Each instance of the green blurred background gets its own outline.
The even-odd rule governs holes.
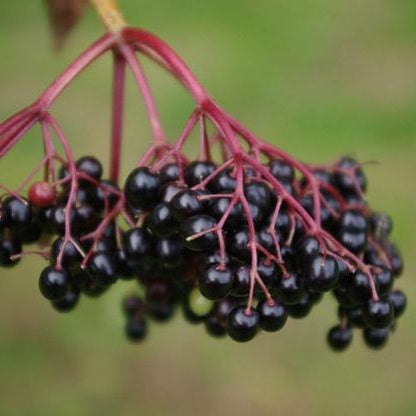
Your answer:
[[[369,178],[369,199],[372,206],[391,213],[395,221],[394,239],[398,241],[406,261],[406,272],[398,284],[410,297],[409,309],[387,347],[378,353],[365,349],[358,332],[351,348],[341,356],[327,350],[324,340],[327,328],[335,322],[335,302],[328,296],[305,321],[290,322],[281,334],[263,335],[248,345],[237,345],[229,341],[208,339],[202,327],[191,327],[178,315],[170,325],[153,325],[147,343],[135,347],[124,341],[119,301],[129,287],[120,283],[99,301],[83,299],[77,310],[68,316],[57,315],[38,294],[37,277],[42,265],[38,259],[27,258],[18,269],[0,272],[0,415],[62,416],[107,415],[181,416],[196,415],[325,415],[416,415],[416,308],[413,296],[415,290],[416,130],[416,3],[412,0],[256,0],[212,0],[206,3],[192,0],[120,0],[130,24],[148,28],[169,42],[185,59],[217,101],[262,137],[305,160],[326,163],[347,152],[364,161],[376,161],[365,168]],[[41,1],[0,1],[0,116],[1,120],[31,102],[76,55],[103,32],[92,11],[88,12],[62,52],[54,54]],[[53,107],[77,154],[93,153],[108,160],[111,61],[108,56],[79,78]],[[191,107],[188,97],[158,69],[151,76],[170,137],[176,137]],[[130,79],[126,116],[126,143],[123,153],[125,174],[148,144],[149,129],[136,89]],[[1,181],[14,186],[41,156],[39,132],[34,130],[0,166]]]

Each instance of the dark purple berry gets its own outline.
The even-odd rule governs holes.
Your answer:
[[[233,276],[231,271],[228,267],[222,268],[218,267],[218,265],[212,265],[203,272],[199,278],[199,288],[203,296],[210,300],[219,300],[225,298],[229,293],[232,287],[233,281]]]
[[[310,291],[319,292],[326,292],[330,290],[335,287],[338,280],[338,267],[337,263],[334,258],[326,256],[319,255],[312,259],[309,267],[309,272],[306,278],[306,282],[307,286]]]
[[[228,317],[227,324],[227,331],[229,335],[234,341],[241,342],[247,342],[253,339],[257,333],[259,324],[259,315],[257,311],[253,309],[249,311],[246,311],[246,307],[240,306],[231,311]]]
[[[140,167],[131,172],[125,183],[124,191],[127,202],[133,208],[137,210],[146,211],[152,208],[157,204],[161,186],[159,177],[157,174],[153,173],[146,167]]]
[[[48,266],[41,272],[39,280],[39,288],[41,292],[44,297],[50,300],[58,300],[63,298],[70,290],[71,277],[68,271],[64,269],[58,269],[53,266]]]
[[[196,238],[190,239],[197,234],[213,229],[217,224],[214,218],[206,215],[198,215],[189,218],[180,225],[180,233],[184,240],[185,247],[193,251],[202,251],[211,249],[217,244],[217,238],[216,233],[212,231],[204,234]]]
[[[194,186],[201,182],[205,179],[211,174],[215,171],[216,167],[212,162],[204,161],[206,162],[200,161],[194,161],[189,164],[186,168],[184,173],[186,182],[190,187]]]
[[[256,308],[259,316],[259,324],[260,328],[266,331],[270,332],[274,332],[280,330],[285,324],[287,320],[287,312],[285,306],[275,300],[272,304],[265,300],[260,301]]]
[[[365,342],[367,346],[373,349],[380,349],[385,346],[388,340],[389,334],[389,329],[387,328],[376,329],[372,328],[365,328],[363,331],[363,337]]]
[[[352,333],[351,328],[338,325],[330,329],[329,333],[328,331],[327,341],[329,345],[333,350],[338,352],[343,351],[349,346],[352,340]]]
[[[76,289],[72,289],[69,291],[61,298],[59,300],[51,301],[52,306],[59,312],[64,313],[71,311],[77,306],[80,297],[79,290]]]
[[[376,301],[371,298],[364,307],[363,310],[363,317],[364,321],[368,327],[379,329],[389,327],[392,323],[394,318],[394,314],[393,305],[389,301],[385,300],[380,300]]]

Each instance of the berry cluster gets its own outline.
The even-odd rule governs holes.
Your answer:
[[[389,240],[393,224],[389,216],[375,212],[368,206],[365,195],[367,184],[361,165],[347,156],[330,165],[311,166],[260,140],[215,104],[179,57],[161,40],[142,30],[126,28],[119,35],[107,34],[76,60],[34,104],[0,124],[0,159],[5,156],[33,125],[40,122],[46,156],[14,192],[0,184],[4,193],[0,198],[0,266],[15,266],[25,254],[40,254],[51,262],[39,276],[39,290],[57,311],[66,312],[75,308],[81,296],[99,297],[119,280],[133,280],[139,283],[135,293],[122,302],[126,320],[125,332],[132,341],[141,341],[148,334],[148,320],[167,321],[180,308],[188,322],[203,324],[210,335],[217,337],[228,336],[238,342],[250,342],[260,331],[275,332],[283,328],[287,320],[305,318],[325,293],[332,293],[338,305],[338,323],[328,332],[327,341],[335,351],[345,350],[352,341],[352,328],[360,328],[368,347],[379,348],[384,345],[406,307],[406,296],[393,284],[404,268],[398,250]],[[48,109],[55,98],[87,64],[111,49],[115,60],[110,180],[104,179],[102,164],[90,155],[74,160],[68,140]],[[166,139],[150,88],[136,55],[137,51],[144,53],[160,64],[181,82],[194,98],[196,105],[178,139],[171,145]],[[142,93],[152,126],[153,142],[120,189],[119,182],[124,76],[126,66],[130,68]],[[199,155],[193,161],[187,158],[183,148],[195,127],[199,126]],[[56,134],[64,153],[61,157],[53,142],[51,134]],[[45,170],[43,181],[32,182],[43,166]],[[23,249],[22,245],[35,243],[39,249]]]
[[[135,342],[147,335],[147,317],[161,321],[169,319],[180,305],[187,320],[193,323],[204,323],[208,333],[216,337],[229,336],[240,343],[251,340],[260,329],[271,332],[279,331],[290,317],[297,320],[306,317],[326,292],[332,292],[339,305],[339,323],[328,332],[328,344],[336,350],[343,350],[351,343],[353,327],[362,328],[365,341],[371,347],[383,346],[395,322],[405,309],[406,299],[402,292],[393,288],[394,279],[402,272],[402,262],[397,249],[387,241],[393,224],[388,216],[370,212],[363,197],[366,182],[360,166],[351,158],[344,158],[330,168],[320,168],[313,171],[322,188],[321,224],[351,255],[336,254],[321,236],[309,233],[302,219],[265,177],[250,166],[244,166],[242,174],[242,197],[238,197],[236,172],[230,167],[218,167],[211,160],[163,164],[159,170],[141,166],[132,171],[126,180],[123,193],[113,181],[102,179],[102,165],[94,157],[84,157],[75,162],[77,185],[71,204],[67,206],[71,191],[71,176],[66,164],[60,168],[57,187],[45,182],[36,182],[29,188],[27,200],[18,195],[2,199],[0,211],[2,235],[0,247],[0,265],[9,267],[17,263],[22,256],[22,244],[51,241],[50,250],[42,252],[52,263],[42,271],[39,280],[40,291],[57,311],[66,312],[76,307],[81,294],[92,297],[100,296],[119,279],[138,281],[143,295],[126,297],[123,307],[127,316],[126,333]],[[271,159],[265,169],[307,212],[314,213],[313,194],[305,177],[297,177],[294,167],[281,159]],[[349,262],[357,256],[372,270],[370,276]],[[115,214],[124,213],[128,227],[120,226]],[[71,238],[65,239],[69,217]]]

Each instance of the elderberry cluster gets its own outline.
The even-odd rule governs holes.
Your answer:
[[[26,199],[19,195],[9,195],[0,201],[0,265],[6,267],[17,264],[23,254],[22,245],[37,243],[51,263],[40,273],[39,284],[41,293],[60,313],[74,309],[82,295],[98,297],[119,280],[137,280],[139,293],[128,296],[123,303],[126,320],[125,332],[131,341],[141,341],[148,334],[148,320],[167,321],[180,308],[189,323],[203,324],[209,334],[215,337],[229,336],[237,342],[249,342],[261,330],[273,333],[283,328],[288,318],[299,319],[306,317],[326,292],[331,292],[337,301],[339,322],[328,333],[328,343],[335,350],[343,350],[352,342],[352,328],[361,328],[367,345],[375,349],[383,346],[406,306],[405,294],[392,286],[404,267],[397,248],[388,241],[393,225],[389,216],[372,212],[365,201],[366,179],[359,164],[351,158],[344,158],[332,166],[313,169],[313,177],[319,188],[319,220],[324,231],[342,245],[344,251],[334,250],[327,238],[310,231],[298,211],[282,193],[289,195],[314,218],[316,212],[316,199],[311,181],[301,175],[285,160],[271,159],[264,169],[282,186],[280,191],[264,174],[244,165],[241,190],[233,167],[221,169],[210,160],[164,164],[159,170],[144,166],[134,169],[127,178],[122,191],[114,182],[102,179],[103,170],[99,161],[92,157],[82,157],[73,166],[62,165],[56,183],[38,182],[31,186]],[[233,201],[239,191],[242,196]],[[357,261],[366,267],[357,267]]]

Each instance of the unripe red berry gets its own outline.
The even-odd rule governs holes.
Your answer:
[[[31,203],[35,206],[40,207],[46,207],[51,206],[54,202],[56,198],[56,193],[55,188],[45,181],[40,181],[32,184],[29,189],[28,198]]]

